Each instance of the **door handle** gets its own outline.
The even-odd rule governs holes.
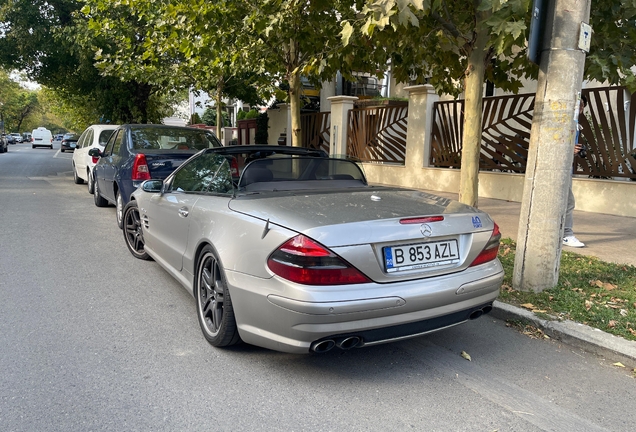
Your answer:
[[[180,217],[187,217],[189,215],[189,211],[187,207],[183,207],[178,210],[178,212]]]

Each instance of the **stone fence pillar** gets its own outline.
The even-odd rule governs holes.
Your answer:
[[[408,92],[409,97],[408,106],[408,123],[406,143],[406,158],[405,163],[407,168],[416,169],[420,169],[429,165],[433,119],[433,104],[439,100],[439,97],[435,91],[433,86],[429,84],[420,85],[405,87],[404,90]]]
[[[354,106],[354,102],[359,98],[350,96],[334,96],[327,99],[331,102],[331,117],[330,121],[331,125],[330,138],[330,156],[345,155],[347,147],[348,121],[348,113]]]

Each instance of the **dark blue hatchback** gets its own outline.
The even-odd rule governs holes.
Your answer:
[[[103,207],[111,203],[115,205],[118,227],[122,227],[122,210],[128,202],[131,194],[143,181],[150,179],[164,179],[185,161],[200,150],[222,146],[219,140],[208,130],[194,128],[160,125],[146,125],[128,124],[121,126],[114,131],[102,152],[98,148],[90,149],[89,155],[100,158],[93,171],[95,189],[94,198],[96,206]]]

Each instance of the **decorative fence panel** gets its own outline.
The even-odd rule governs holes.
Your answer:
[[[315,149],[323,149],[328,155],[330,152],[330,112],[317,112],[319,113],[302,114],[301,119],[302,141],[304,147]]]
[[[631,95],[622,87],[606,87],[582,90],[582,94],[588,98],[588,107],[584,116],[579,119],[582,129],[579,141],[589,146],[587,157],[576,157],[574,163],[574,173],[602,178],[625,177],[636,179],[636,163],[634,147],[634,130],[636,115],[636,94]],[[526,166],[535,95],[530,93],[517,95],[484,98],[483,109],[480,169],[485,170],[525,173]],[[461,149],[464,100],[437,102],[434,107],[434,117],[430,166],[459,168],[461,164]]]
[[[408,103],[380,107],[373,107],[349,110],[347,150],[347,155],[354,157],[364,162],[395,163],[404,165],[405,161],[408,112]]]

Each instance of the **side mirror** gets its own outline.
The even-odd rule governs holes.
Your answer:
[[[92,157],[98,157],[96,158],[102,157],[102,154],[99,148],[93,148],[89,150],[88,155]]]
[[[163,180],[154,180],[150,179],[152,180],[147,180],[142,183],[141,187],[143,191],[153,193],[159,193],[163,192]]]

